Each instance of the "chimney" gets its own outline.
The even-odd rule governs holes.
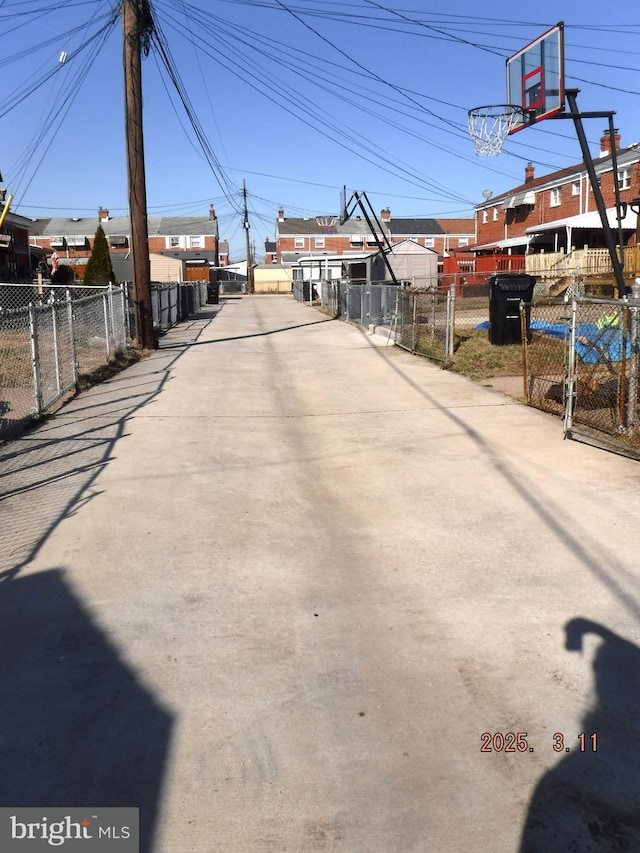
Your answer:
[[[209,219],[211,220],[215,220],[216,218],[215,212],[215,208],[211,205],[210,204],[209,211]]]
[[[530,161],[525,168],[525,184],[534,181],[534,166]]]
[[[284,215],[284,209],[282,208],[281,207],[278,211],[278,220],[279,222],[283,222],[285,218]]]
[[[104,222],[109,220],[109,212],[108,210],[103,208],[104,207],[99,207],[98,212],[99,221]]]
[[[600,140],[600,157],[606,156],[612,154],[611,135],[608,129],[604,131],[604,133]],[[620,149],[620,135],[617,129],[613,128],[613,137],[616,152]]]
[[[390,221],[391,217],[390,209],[388,208],[384,208],[386,209],[381,210],[381,217],[382,221],[386,221],[386,222]]]

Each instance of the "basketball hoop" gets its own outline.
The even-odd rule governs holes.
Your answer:
[[[525,111],[520,106],[507,104],[482,106],[469,110],[468,115],[469,131],[477,156],[492,156],[500,154],[507,136],[512,128],[524,121]]]

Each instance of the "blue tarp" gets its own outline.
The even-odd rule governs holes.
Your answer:
[[[629,358],[631,354],[631,342],[630,337],[627,338],[626,347],[626,355],[623,356],[623,342],[622,329],[618,327],[599,328],[596,324],[583,323],[576,325],[576,351],[583,363],[591,364],[616,362],[621,361],[624,357]],[[570,329],[567,323],[554,324],[541,321],[535,321],[530,324],[531,330],[543,332],[546,336],[564,339],[570,337]]]

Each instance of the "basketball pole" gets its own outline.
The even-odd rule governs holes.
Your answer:
[[[583,161],[587,170],[602,226],[606,244],[610,255],[617,287],[619,298],[626,296],[628,292],[623,275],[623,262],[620,257],[612,229],[607,216],[606,207],[598,181],[593,161],[587,141],[582,120],[586,118],[607,118],[609,122],[609,130],[611,142],[611,153],[616,205],[616,213],[618,224],[618,240],[620,252],[623,253],[623,246],[621,222],[621,206],[617,175],[617,156],[615,142],[613,134],[613,118],[614,112],[596,112],[580,113],[577,104],[578,89],[566,89],[565,95],[570,108],[570,113],[560,113],[552,118],[569,118],[573,119],[583,157]]]

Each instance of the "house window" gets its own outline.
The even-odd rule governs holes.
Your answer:
[[[573,181],[571,184],[571,192],[572,196],[578,196],[580,195],[581,183],[580,181]]]
[[[435,238],[431,237],[425,237],[424,240],[424,246],[428,248],[433,248],[435,244]]]
[[[191,235],[189,238],[189,244],[190,248],[203,248],[203,240],[202,236],[197,236]]]
[[[459,238],[458,243],[458,247],[465,247],[469,245],[469,238]]]
[[[561,187],[556,187],[551,190],[550,197],[550,206],[553,207],[559,206],[561,203]]]
[[[315,237],[314,242],[315,248],[324,248],[325,246],[325,238],[323,237]]]
[[[300,237],[296,237],[294,240],[294,248],[304,248],[304,238]]]
[[[179,236],[169,236],[168,239],[168,248],[181,248],[181,241]]]
[[[493,210],[493,221],[497,221],[499,217],[498,207],[494,207]]]
[[[488,221],[488,212],[486,209],[482,211],[482,220],[483,224],[486,224]]]
[[[631,168],[624,168],[617,171],[617,175],[618,187],[621,190],[629,189],[631,185]]]
[[[367,246],[370,247],[374,247],[378,245],[378,244],[374,235],[368,235],[367,238]]]
[[[363,241],[363,237],[360,235],[352,235],[350,238],[350,245],[353,246],[362,246]]]

